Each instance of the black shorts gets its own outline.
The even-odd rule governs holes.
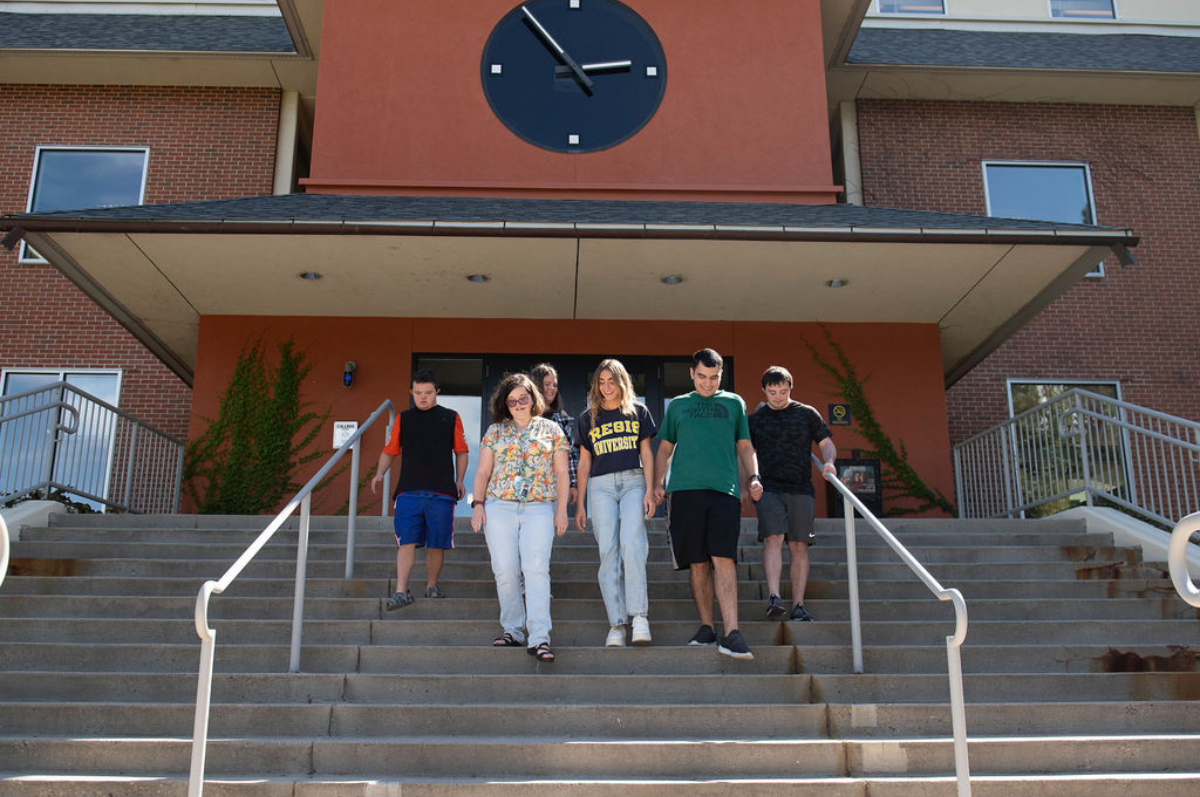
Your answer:
[[[668,495],[667,522],[675,570],[686,570],[693,564],[708,564],[713,557],[736,559],[741,523],[741,501],[736,497],[712,490],[678,490]]]

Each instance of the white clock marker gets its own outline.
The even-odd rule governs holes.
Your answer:
[[[645,70],[646,76],[652,78],[658,76],[658,66],[647,66]]]
[[[491,64],[491,75],[498,75],[502,74],[503,70],[502,64]]]
[[[577,134],[568,134],[568,146],[578,146],[580,143],[580,136]]]

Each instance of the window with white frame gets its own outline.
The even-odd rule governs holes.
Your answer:
[[[1049,0],[1051,17],[1082,19],[1094,19],[1115,18],[1116,12],[1114,0]]]
[[[928,14],[941,15],[945,13],[945,7],[944,0],[878,0],[878,10],[880,14]]]
[[[144,148],[39,147],[36,154],[27,207],[28,212],[41,212],[143,204],[149,150]],[[22,243],[21,261],[44,262],[33,249]]]
[[[1011,162],[991,161],[983,163],[985,195],[988,216],[996,217],[1081,224],[1097,224],[1094,207],[1089,166],[1081,163],[1037,162]],[[1088,277],[1103,277],[1103,263],[1088,273]]]

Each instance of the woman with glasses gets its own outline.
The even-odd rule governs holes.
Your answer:
[[[630,374],[618,359],[605,359],[597,367],[589,394],[589,407],[578,418],[578,436],[580,447],[576,525],[585,532],[589,511],[600,554],[599,583],[610,625],[605,645],[616,648],[626,645],[625,624],[630,621],[632,645],[646,645],[652,642],[649,628],[646,568],[648,545],[645,519],[653,516],[656,506],[653,494],[654,464],[650,441],[658,429],[645,405],[635,401],[635,392]]]
[[[471,527],[476,531],[485,530],[500,606],[501,635],[492,642],[498,647],[527,645],[527,652],[542,662],[554,662],[549,636],[551,630],[549,565],[554,536],[564,534],[567,528],[568,470],[568,440],[557,423],[541,416],[545,410],[545,398],[526,374],[508,374],[501,381],[491,399],[493,422],[480,442],[480,455],[473,491]]]

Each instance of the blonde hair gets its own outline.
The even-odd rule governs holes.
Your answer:
[[[599,380],[601,372],[606,370],[611,373],[620,392],[620,404],[619,409],[624,416],[631,418],[635,417],[634,403],[636,395],[632,380],[625,366],[618,359],[610,358],[602,361],[595,370],[588,396],[589,408],[591,423],[595,427],[598,413],[603,404],[604,398],[599,389]]]

